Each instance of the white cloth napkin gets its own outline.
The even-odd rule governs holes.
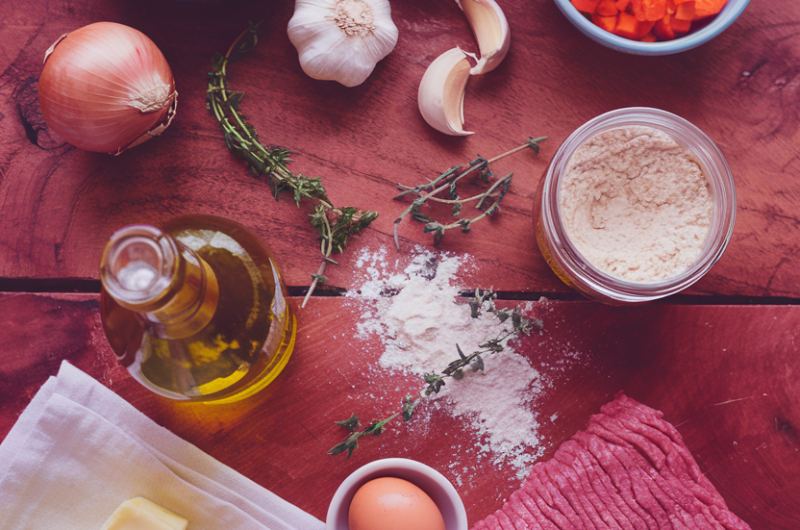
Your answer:
[[[144,497],[188,519],[190,530],[323,530],[324,523],[256,484],[155,423],[82,371],[64,361],[56,377],[51,377],[41,388],[0,446],[0,526],[5,530],[98,530],[123,500],[139,496]]]

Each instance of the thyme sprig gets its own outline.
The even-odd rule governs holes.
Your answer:
[[[347,458],[349,459],[353,452],[358,446],[358,439],[366,435],[370,435],[377,436],[381,434],[384,425],[396,417],[400,413],[396,413],[391,416],[379,422],[373,422],[367,428],[362,431],[355,431],[359,424],[358,417],[354,414],[347,420],[333,422],[351,431],[345,440],[328,451],[328,454],[337,455],[345,451],[348,452]]]
[[[425,399],[439,392],[446,383],[446,378],[457,380],[463,379],[465,369],[469,368],[472,372],[483,371],[485,367],[483,357],[504,351],[506,342],[523,334],[529,336],[531,332],[543,329],[544,325],[541,319],[529,320],[522,315],[518,306],[511,310],[496,308],[495,301],[497,297],[495,291],[475,289],[468,302],[472,318],[478,318],[483,311],[494,314],[502,323],[511,320],[511,329],[505,329],[496,337],[480,344],[478,350],[466,355],[457,343],[455,347],[459,357],[453,361],[440,373],[426,373],[423,377],[424,386],[416,398],[411,394],[406,394],[400,411],[395,413],[383,420],[370,423],[364,430],[358,432],[359,420],[354,413],[346,420],[333,422],[351,431],[349,435],[341,442],[328,451],[328,454],[337,455],[347,451],[348,460],[358,445],[358,439],[369,434],[377,436],[383,432],[385,425],[401,414],[405,421],[411,420],[416,407]]]
[[[472,224],[499,211],[501,202],[509,189],[513,175],[510,173],[501,178],[493,180],[494,175],[489,168],[490,164],[507,156],[528,148],[538,154],[540,149],[539,144],[548,137],[531,137],[524,144],[488,160],[480,155],[468,163],[467,167],[459,166],[452,167],[434,179],[427,183],[412,187],[398,184],[399,193],[393,199],[399,199],[411,194],[414,198],[412,202],[394,222],[394,238],[396,246],[399,250],[398,226],[407,215],[411,215],[412,219],[426,224],[423,230],[426,233],[433,233],[434,244],[439,244],[446,230],[459,228],[465,233],[470,232]],[[450,223],[439,222],[422,213],[420,208],[428,201],[452,205],[452,215],[455,219],[462,214],[464,204],[477,201],[474,207],[483,212],[472,218],[462,218]],[[481,182],[491,185],[484,192],[465,198],[459,195],[458,182],[476,172]],[[447,199],[437,196],[446,191]]]
[[[299,208],[303,200],[314,202],[314,211],[310,214],[311,224],[319,235],[322,261],[318,271],[311,275],[312,281],[303,303],[304,307],[317,285],[328,280],[324,273],[327,263],[338,264],[331,256],[345,250],[349,237],[365,228],[378,216],[377,212],[349,207],[336,207],[329,198],[320,178],[293,173],[288,167],[291,152],[285,148],[263,145],[255,128],[239,110],[244,93],[229,89],[227,66],[231,63],[242,58],[255,48],[258,42],[257,24],[252,23],[237,38],[224,56],[218,53],[212,57],[212,72],[208,72],[207,107],[220,124],[228,148],[232,154],[245,160],[249,171],[254,177],[266,179],[276,200],[284,190],[290,192]]]

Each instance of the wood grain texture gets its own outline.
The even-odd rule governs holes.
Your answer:
[[[378,209],[382,216],[367,233],[353,242],[353,250],[391,245],[392,221],[407,204],[391,200],[397,182],[415,185],[455,164],[500,153],[534,135],[550,135],[540,156],[525,152],[497,165],[496,173],[515,172],[514,183],[500,215],[476,226],[471,234],[449,233],[441,245],[446,250],[475,254],[485,269],[503,271],[491,279],[495,288],[508,291],[561,292],[569,290],[549,271],[534,242],[530,211],[536,186],[550,156],[574,129],[592,117],[615,108],[639,105],[660,107],[691,120],[718,142],[734,171],[739,199],[737,224],[730,247],[713,271],[692,289],[694,293],[800,297],[800,223],[796,211],[800,197],[798,125],[800,118],[800,3],[753,2],[736,23],[714,41],[678,56],[650,58],[625,55],[601,47],[577,32],[549,0],[504,3],[512,31],[512,49],[503,64],[489,75],[469,80],[465,104],[466,126],[478,134],[465,139],[446,137],[428,128],[417,111],[416,90],[425,68],[439,53],[456,45],[473,51],[476,47],[464,17],[450,0],[411,0],[391,3],[401,40],[364,85],[350,90],[331,82],[314,81],[303,73],[285,31],[293,3],[248,1],[209,3],[145,0],[136,2],[7,0],[0,5],[0,274],[3,278],[96,278],[100,252],[112,230],[133,222],[154,221],[185,213],[210,213],[232,218],[254,228],[276,250],[290,285],[307,285],[318,264],[317,246],[305,213],[287,200],[275,204],[266,185],[251,178],[224,148],[219,129],[204,107],[205,76],[213,52],[224,51],[249,19],[265,19],[263,41],[252,55],[232,68],[231,83],[247,94],[243,106],[266,140],[296,150],[295,170],[323,178],[334,202]],[[177,118],[166,134],[116,158],[73,149],[47,130],[39,113],[34,93],[44,51],[61,34],[97,20],[119,21],[144,31],[162,49],[174,71],[180,98]],[[399,229],[403,246],[431,243],[418,224],[408,223]],[[348,286],[349,253],[338,267],[329,267],[331,285]]]
[[[6,323],[0,335],[0,438],[4,437],[38,388],[64,359],[83,369],[158,423],[287,500],[323,519],[336,487],[349,473],[367,462],[384,457],[407,457],[428,463],[456,483],[472,523],[497,509],[520,483],[509,465],[494,466],[476,450],[479,439],[465,421],[452,418],[445,403],[421,406],[413,422],[392,424],[379,439],[366,438],[350,460],[325,454],[345,433],[331,422],[356,413],[364,420],[384,418],[418,382],[376,368],[381,351],[378,342],[353,338],[359,310],[340,298],[316,299],[298,313],[300,331],[295,352],[285,371],[262,394],[240,404],[220,406],[178,404],[148,393],[117,364],[104,339],[98,313],[98,300],[92,295],[0,295],[0,321]],[[530,405],[539,422],[545,459],[619,391],[661,411],[677,427],[698,463],[735,512],[756,530],[797,528],[800,524],[800,436],[800,390],[797,374],[800,369],[796,331],[800,325],[799,307],[693,306],[651,305],[644,309],[614,308],[587,302],[539,302],[530,309],[546,323],[541,335],[523,339],[516,347],[541,374],[547,390]]]

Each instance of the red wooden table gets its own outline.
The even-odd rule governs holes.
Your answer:
[[[469,81],[465,106],[466,127],[478,133],[470,138],[446,138],[428,127],[417,112],[416,89],[426,67],[439,53],[456,45],[475,51],[469,26],[454,2],[447,0],[392,1],[393,17],[400,31],[399,44],[362,86],[350,89],[304,76],[285,31],[293,2],[51,1],[7,0],[0,4],[0,435],[4,437],[40,385],[65,358],[99,380],[157,422],[311,514],[323,519],[336,486],[354,469],[378,457],[403,456],[430,464],[454,480],[453,462],[462,459],[471,466],[458,487],[472,523],[494,511],[519,484],[511,469],[473,461],[471,434],[448,414],[434,412],[426,421],[438,427],[432,435],[423,423],[394,426],[377,440],[365,440],[350,460],[324,454],[343,434],[332,422],[356,413],[377,418],[393,411],[372,399],[379,348],[353,338],[357,317],[338,295],[353,284],[354,256],[364,249],[392,248],[392,222],[407,204],[391,200],[398,182],[412,186],[478,154],[494,156],[534,136],[549,135],[539,157],[528,151],[498,163],[496,172],[516,172],[501,214],[476,225],[470,234],[447,233],[440,249],[474,256],[477,264],[469,285],[493,287],[512,300],[552,299],[538,306],[546,325],[543,335],[522,340],[518,349],[544,371],[560,360],[573,359],[550,373],[553,383],[535,404],[547,458],[619,390],[666,414],[733,511],[756,529],[800,529],[800,306],[800,146],[800,3],[753,2],[735,24],[713,42],[677,56],[650,58],[625,55],[603,48],[580,34],[549,0],[502,2],[511,25],[512,47],[504,63],[489,75]],[[319,263],[318,246],[304,211],[289,201],[274,202],[267,185],[250,177],[225,148],[219,128],[204,106],[206,78],[213,52],[224,51],[249,20],[264,19],[262,41],[249,57],[232,67],[231,82],[246,93],[244,108],[266,141],[295,150],[294,171],[322,177],[333,201],[377,209],[381,216],[327,272],[331,282],[299,312],[298,342],[292,360],[279,378],[254,400],[214,409],[168,402],[146,392],[116,364],[100,326],[97,272],[100,254],[109,234],[128,223],[157,221],[188,212],[222,215],[250,226],[270,244],[282,265],[293,296],[302,295]],[[534,192],[549,158],[573,129],[602,112],[625,106],[653,106],[674,112],[694,122],[719,144],[733,169],[739,197],[733,240],[719,264],[689,292],[643,308],[616,308],[583,301],[555,278],[536,248],[530,213]],[[173,68],[180,97],[177,119],[164,135],[117,157],[75,150],[47,130],[37,106],[36,87],[44,51],[61,34],[100,19],[121,22],[140,29],[156,42]],[[432,243],[411,221],[399,229],[402,248]]]

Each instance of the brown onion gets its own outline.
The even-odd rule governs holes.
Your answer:
[[[163,132],[172,120],[177,106],[177,94],[172,73],[162,53],[150,39],[139,31],[124,25],[110,22],[98,22],[68,33],[55,42],[46,53],[38,90],[40,103],[44,117],[49,127],[71,144],[85,150],[117,154]]]

